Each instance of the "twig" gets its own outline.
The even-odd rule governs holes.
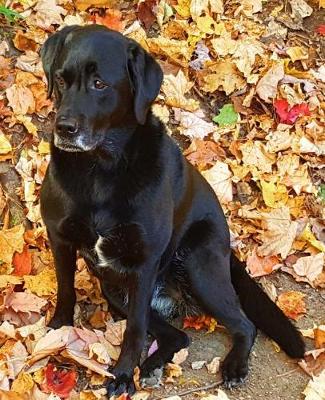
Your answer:
[[[215,388],[222,384],[224,382],[221,380],[216,382],[215,383],[204,386],[191,389],[178,393],[176,393],[168,394],[168,397],[177,396],[183,396],[196,392],[210,390]],[[152,400],[161,400],[165,398],[166,397],[156,397]]]
[[[281,374],[276,375],[277,379],[279,377],[283,377],[291,374],[299,370],[297,369],[299,368],[295,368],[291,370]]]

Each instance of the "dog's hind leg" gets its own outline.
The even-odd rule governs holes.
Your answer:
[[[187,258],[184,262],[184,266],[189,278],[192,294],[204,312],[213,317],[220,323],[228,328],[233,338],[233,346],[223,363],[222,372],[224,383],[227,387],[233,387],[243,382],[248,374],[248,357],[256,335],[256,329],[252,322],[247,318],[241,308],[235,291],[231,283],[230,272],[230,252],[223,250],[214,238],[203,246],[199,246],[191,250]]]

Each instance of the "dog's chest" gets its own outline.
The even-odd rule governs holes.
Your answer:
[[[140,224],[121,222],[113,219],[108,213],[102,214],[89,216],[87,218],[75,215],[66,218],[61,224],[61,229],[66,237],[76,246],[82,256],[97,269],[105,268],[109,267],[124,272],[126,268],[135,267],[144,262],[146,255],[145,233],[143,228]]]

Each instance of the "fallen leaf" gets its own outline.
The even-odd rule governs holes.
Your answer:
[[[205,364],[206,366],[206,361],[196,361],[191,363],[191,367],[193,370],[197,370],[202,369]]]
[[[235,90],[239,90],[245,87],[246,83],[238,70],[233,62],[229,59],[225,59],[225,60],[214,62],[208,65],[208,68],[202,76],[203,84],[201,88],[204,92],[212,93],[218,90],[224,90],[227,95],[232,94]]]
[[[0,257],[2,262],[9,264],[12,262],[12,259],[15,252],[22,253],[24,245],[24,240],[23,238],[24,228],[22,224],[14,227],[10,229],[4,229],[0,231]]]
[[[12,147],[8,139],[0,129],[0,154],[7,154],[11,152],[12,151]]]
[[[121,32],[124,30],[125,23],[122,19],[122,14],[119,10],[113,9],[107,9],[109,10],[105,10],[105,15],[103,16],[96,14],[95,17],[94,21],[96,24],[103,25],[111,29]]]
[[[11,388],[11,390],[20,394],[24,394],[29,392],[31,390],[34,385],[34,383],[33,379],[31,375],[27,373],[21,372],[18,376],[13,382]]]
[[[239,114],[235,112],[234,107],[232,104],[226,104],[219,110],[219,114],[213,118],[214,123],[215,122],[221,127],[232,125],[237,123],[238,122]]]
[[[295,291],[289,291],[283,293],[279,295],[276,303],[281,310],[283,311],[286,316],[292,319],[297,320],[306,313],[306,308],[304,300],[305,294]]]
[[[256,87],[256,91],[260,98],[266,102],[271,103],[273,99],[275,99],[277,95],[278,84],[284,76],[284,67],[282,62],[278,62],[269,69],[262,78],[258,82]]]
[[[274,102],[274,105],[276,112],[280,119],[280,122],[287,124],[294,124],[299,117],[304,116],[311,116],[310,111],[307,104],[301,103],[302,104],[297,104],[290,108],[288,103],[287,100],[283,99],[279,99]]]
[[[13,292],[5,297],[4,301],[4,305],[6,308],[10,308],[16,312],[30,313],[33,312],[39,313],[43,307],[47,304],[46,300],[32,294],[27,293],[23,292]]]
[[[322,271],[324,266],[325,254],[323,253],[319,253],[311,256],[303,257],[299,258],[297,262],[292,266],[295,273],[299,276],[306,277],[311,283],[320,275]]]
[[[182,111],[180,114],[180,124],[179,128],[181,133],[186,136],[192,139],[202,139],[206,137],[210,133],[214,132],[215,126],[211,123],[204,120],[195,114],[187,111]]]
[[[56,276],[54,268],[44,268],[41,272],[36,275],[25,276],[24,280],[25,282],[24,287],[28,292],[33,293],[39,296],[47,296],[55,294],[57,290]]]
[[[214,375],[219,371],[220,367],[220,362],[221,358],[219,357],[214,357],[211,361],[211,362],[206,364],[206,368],[207,368],[209,374],[213,374]]]
[[[205,140],[193,139],[190,146],[183,153],[190,162],[194,165],[200,170],[204,169],[209,166],[212,167],[217,160],[224,161],[226,158],[226,154],[223,148],[217,143],[209,140]]]
[[[300,60],[305,60],[309,58],[308,52],[306,48],[299,46],[295,46],[293,47],[289,47],[286,51],[288,55],[289,55],[292,62],[294,62]]]
[[[312,378],[308,383],[307,387],[304,389],[303,393],[305,397],[305,400],[323,400],[325,397],[325,371],[323,371],[320,375],[316,377],[312,377]]]
[[[166,374],[166,378],[165,382],[168,383],[172,383],[175,381],[174,378],[177,378],[181,376],[182,374],[182,367],[179,365],[171,363],[167,363],[166,368],[165,366]]]
[[[54,393],[64,399],[69,397],[70,393],[75,386],[77,381],[77,374],[76,370],[72,367],[68,369],[58,367],[51,363],[46,366],[45,372],[45,381],[42,386],[42,390],[48,393]]]
[[[31,254],[27,245],[25,245],[22,253],[15,252],[13,258],[12,262],[14,269],[13,273],[18,276],[20,276],[29,275],[31,271],[32,267],[32,261]]]
[[[270,274],[274,271],[280,268],[281,264],[279,263],[279,259],[275,256],[271,256],[261,257],[256,253],[256,248],[254,248],[251,254],[247,258],[246,264],[251,276],[254,277],[259,277]]]
[[[232,182],[231,180],[232,174],[227,164],[220,161],[217,161],[215,165],[211,168],[205,171],[202,171],[202,174],[209,183],[215,192],[218,198],[221,203],[226,203],[233,200]]]
[[[280,254],[283,260],[286,258],[290,251],[297,232],[298,224],[296,221],[291,221],[290,212],[289,208],[285,206],[281,207],[282,208],[275,209],[268,213],[263,213],[264,218],[263,223],[266,229],[261,235],[262,245],[257,248],[257,254],[260,256],[270,256]]]
[[[316,30],[316,33],[320,34],[321,36],[325,36],[325,25],[323,24],[321,25],[320,25],[316,28],[315,32]]]
[[[268,152],[266,146],[260,141],[250,141],[240,144],[240,150],[243,156],[242,158],[244,163],[249,166],[256,166],[261,172],[270,173],[272,172],[272,166],[276,160],[276,156],[273,154]]]
[[[184,348],[182,349],[176,353],[174,353],[174,355],[172,359],[172,363],[180,365],[181,364],[187,359],[189,353],[187,348]]]
[[[165,76],[162,86],[162,91],[166,97],[166,104],[173,107],[181,108],[188,111],[194,111],[198,108],[199,104],[196,100],[185,97],[185,94],[189,92],[193,85],[193,83],[189,82],[181,69],[176,76],[170,74]]]

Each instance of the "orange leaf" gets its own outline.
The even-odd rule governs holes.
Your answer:
[[[15,252],[13,258],[14,275],[22,276],[30,274],[32,266],[32,259],[31,254],[28,250],[28,246],[26,245],[25,245],[22,253]]]
[[[258,277],[270,274],[271,273],[276,269],[277,269],[277,266],[280,266],[278,258],[276,256],[272,256],[260,257],[256,252],[256,248],[254,248],[251,255],[248,256],[247,261],[247,267],[252,277]]]
[[[214,331],[217,325],[217,323],[214,318],[213,318],[209,316],[203,316],[193,316],[185,317],[183,323],[183,328],[193,328],[197,330],[204,329],[202,328],[207,328],[209,333]]]
[[[45,382],[42,386],[42,390],[43,390],[47,393],[53,392],[62,398],[68,398],[71,391],[76,385],[77,378],[77,374],[74,369],[68,370],[64,369],[60,369],[53,364],[48,364],[45,371]]]
[[[121,19],[122,15],[120,11],[118,10],[106,10],[106,14],[102,17],[97,14],[95,15],[94,22],[97,24],[103,25],[109,28],[117,31],[122,32],[124,28],[124,23]]]
[[[278,296],[277,304],[287,317],[292,318],[290,319],[298,320],[302,315],[306,313],[306,308],[304,300],[305,294],[295,291],[289,291],[285,292]]]

